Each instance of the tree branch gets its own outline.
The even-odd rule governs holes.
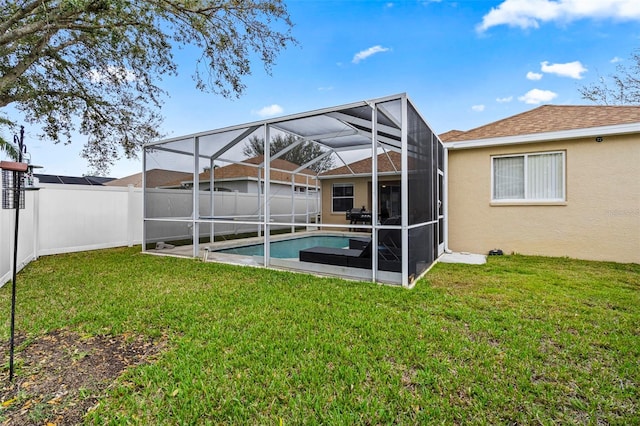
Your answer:
[[[48,32],[60,30],[73,21],[72,17],[79,17],[84,10],[71,9],[65,13],[65,12],[58,7],[50,10],[53,11],[58,9],[57,13],[47,17],[46,19],[37,20],[29,24],[21,25],[13,30],[8,30],[4,33],[0,33],[0,46],[7,46],[14,42],[23,39],[27,36],[40,32],[48,33]]]
[[[0,34],[4,34],[6,32],[15,24],[19,21],[27,16],[41,5],[44,3],[41,1],[35,0],[30,3],[25,4],[18,8],[16,12],[10,17],[3,22],[0,23]]]
[[[0,77],[0,93],[4,93],[12,85],[16,82],[19,77],[37,61],[41,58],[41,54],[45,49],[53,34],[45,34],[36,45],[34,45],[30,52],[14,67],[7,74]]]

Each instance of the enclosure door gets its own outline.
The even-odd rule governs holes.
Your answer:
[[[399,216],[401,215],[401,199],[400,195],[401,193],[399,184],[395,182],[383,182],[379,184],[379,213],[381,218]]]

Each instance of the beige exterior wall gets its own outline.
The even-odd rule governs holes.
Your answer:
[[[350,223],[346,219],[345,212],[332,212],[332,185],[335,183],[354,184],[354,209],[359,210],[362,206],[366,206],[366,210],[371,211],[371,196],[370,191],[371,181],[371,177],[351,177],[347,178],[321,179],[322,209],[322,222],[329,224],[343,224],[347,225]],[[380,177],[378,182],[389,181],[395,181],[399,180],[399,176],[393,176],[391,177]]]
[[[595,142],[595,137],[569,141],[456,150],[450,150],[448,156],[448,223],[449,249],[456,251],[485,253],[494,248],[502,249],[506,254],[515,253],[551,256],[565,256],[582,259],[640,263],[640,135],[608,136],[600,143]],[[566,151],[566,202],[553,205],[496,205],[491,203],[491,155],[526,153],[541,151]]]

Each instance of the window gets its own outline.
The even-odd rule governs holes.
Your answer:
[[[560,152],[540,153],[492,157],[492,201],[565,201],[565,152]]]
[[[353,184],[333,184],[332,193],[332,212],[345,212],[353,208],[354,202],[354,188]]]

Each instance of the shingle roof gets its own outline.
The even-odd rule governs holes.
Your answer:
[[[384,153],[378,155],[378,173],[395,172],[401,169],[401,154],[394,151],[389,151],[388,154]],[[372,158],[366,158],[349,164],[349,166],[356,175],[362,174],[363,175],[371,175],[372,165]],[[352,173],[345,165],[328,171],[319,176],[322,176],[320,177],[342,175],[351,175]]]
[[[466,132],[459,130],[451,130],[439,135],[439,137],[442,141],[452,140],[456,137]]]
[[[238,179],[257,178],[258,172],[258,168],[248,165],[251,164],[258,165],[264,161],[262,156],[258,156],[242,160],[242,162],[247,164],[237,163],[232,163],[221,167],[215,168],[214,173],[215,180],[230,179]],[[279,158],[271,161],[271,167],[270,176],[272,181],[291,182],[291,174],[287,171],[293,171],[300,167],[296,164]],[[167,180],[160,184],[152,185],[157,186],[171,187],[179,186],[184,182],[193,182],[193,176],[191,173],[171,172],[179,174],[171,180]],[[298,172],[295,176],[295,182],[303,185],[307,183],[306,174],[310,177],[308,183],[313,186],[316,173],[312,170],[306,168]],[[199,174],[199,178],[200,182],[208,182],[210,179],[210,171],[207,170]],[[147,177],[147,181],[149,182],[149,170]],[[264,176],[264,170],[262,170],[262,176]],[[147,186],[153,186],[148,183]]]
[[[640,123],[640,106],[595,106],[581,105],[577,106],[559,105],[544,105],[534,109],[463,132],[454,129],[439,136],[443,142],[464,141],[550,132],[635,123]]]
[[[161,187],[173,182],[189,179],[193,175],[190,173],[181,172],[161,169],[152,169],[147,171],[146,180],[147,187]],[[118,179],[105,183],[106,186],[125,186],[132,185],[135,187],[142,187],[142,173],[137,173],[132,175]]]
[[[214,169],[214,179],[252,178],[257,178],[258,168],[244,164],[233,163]],[[292,175],[286,171],[293,171],[299,168],[299,165],[283,159],[278,158],[270,162],[270,177],[272,181],[290,182]],[[316,172],[305,167],[295,175],[295,183],[305,184],[307,181],[306,176],[310,176],[309,183],[314,185]],[[259,165],[264,161],[262,155],[242,160],[243,163]],[[199,175],[199,179],[203,181],[210,181],[209,169]],[[261,175],[264,176],[264,170]]]
[[[192,173],[182,172],[160,169],[152,169],[147,171],[146,179],[148,187],[163,187],[178,186],[183,182],[191,182],[193,177]],[[215,179],[244,178],[257,176],[257,169],[250,166],[239,164],[230,164],[228,165],[215,169]],[[275,180],[290,181],[290,173],[282,172],[278,170],[286,170],[293,171],[300,166],[282,159],[277,159],[272,161],[271,165],[272,169],[280,169],[271,171],[271,179]],[[135,187],[142,187],[142,172],[104,183],[108,186],[125,186],[132,185]],[[315,172],[309,169],[303,169],[296,177],[296,183],[306,184],[306,178],[300,175],[308,175],[315,178]],[[244,162],[252,164],[258,164],[262,162],[262,156],[243,160]],[[209,177],[209,172],[208,170],[200,174],[199,179],[208,181]],[[310,179],[308,183],[313,184],[313,179]]]

